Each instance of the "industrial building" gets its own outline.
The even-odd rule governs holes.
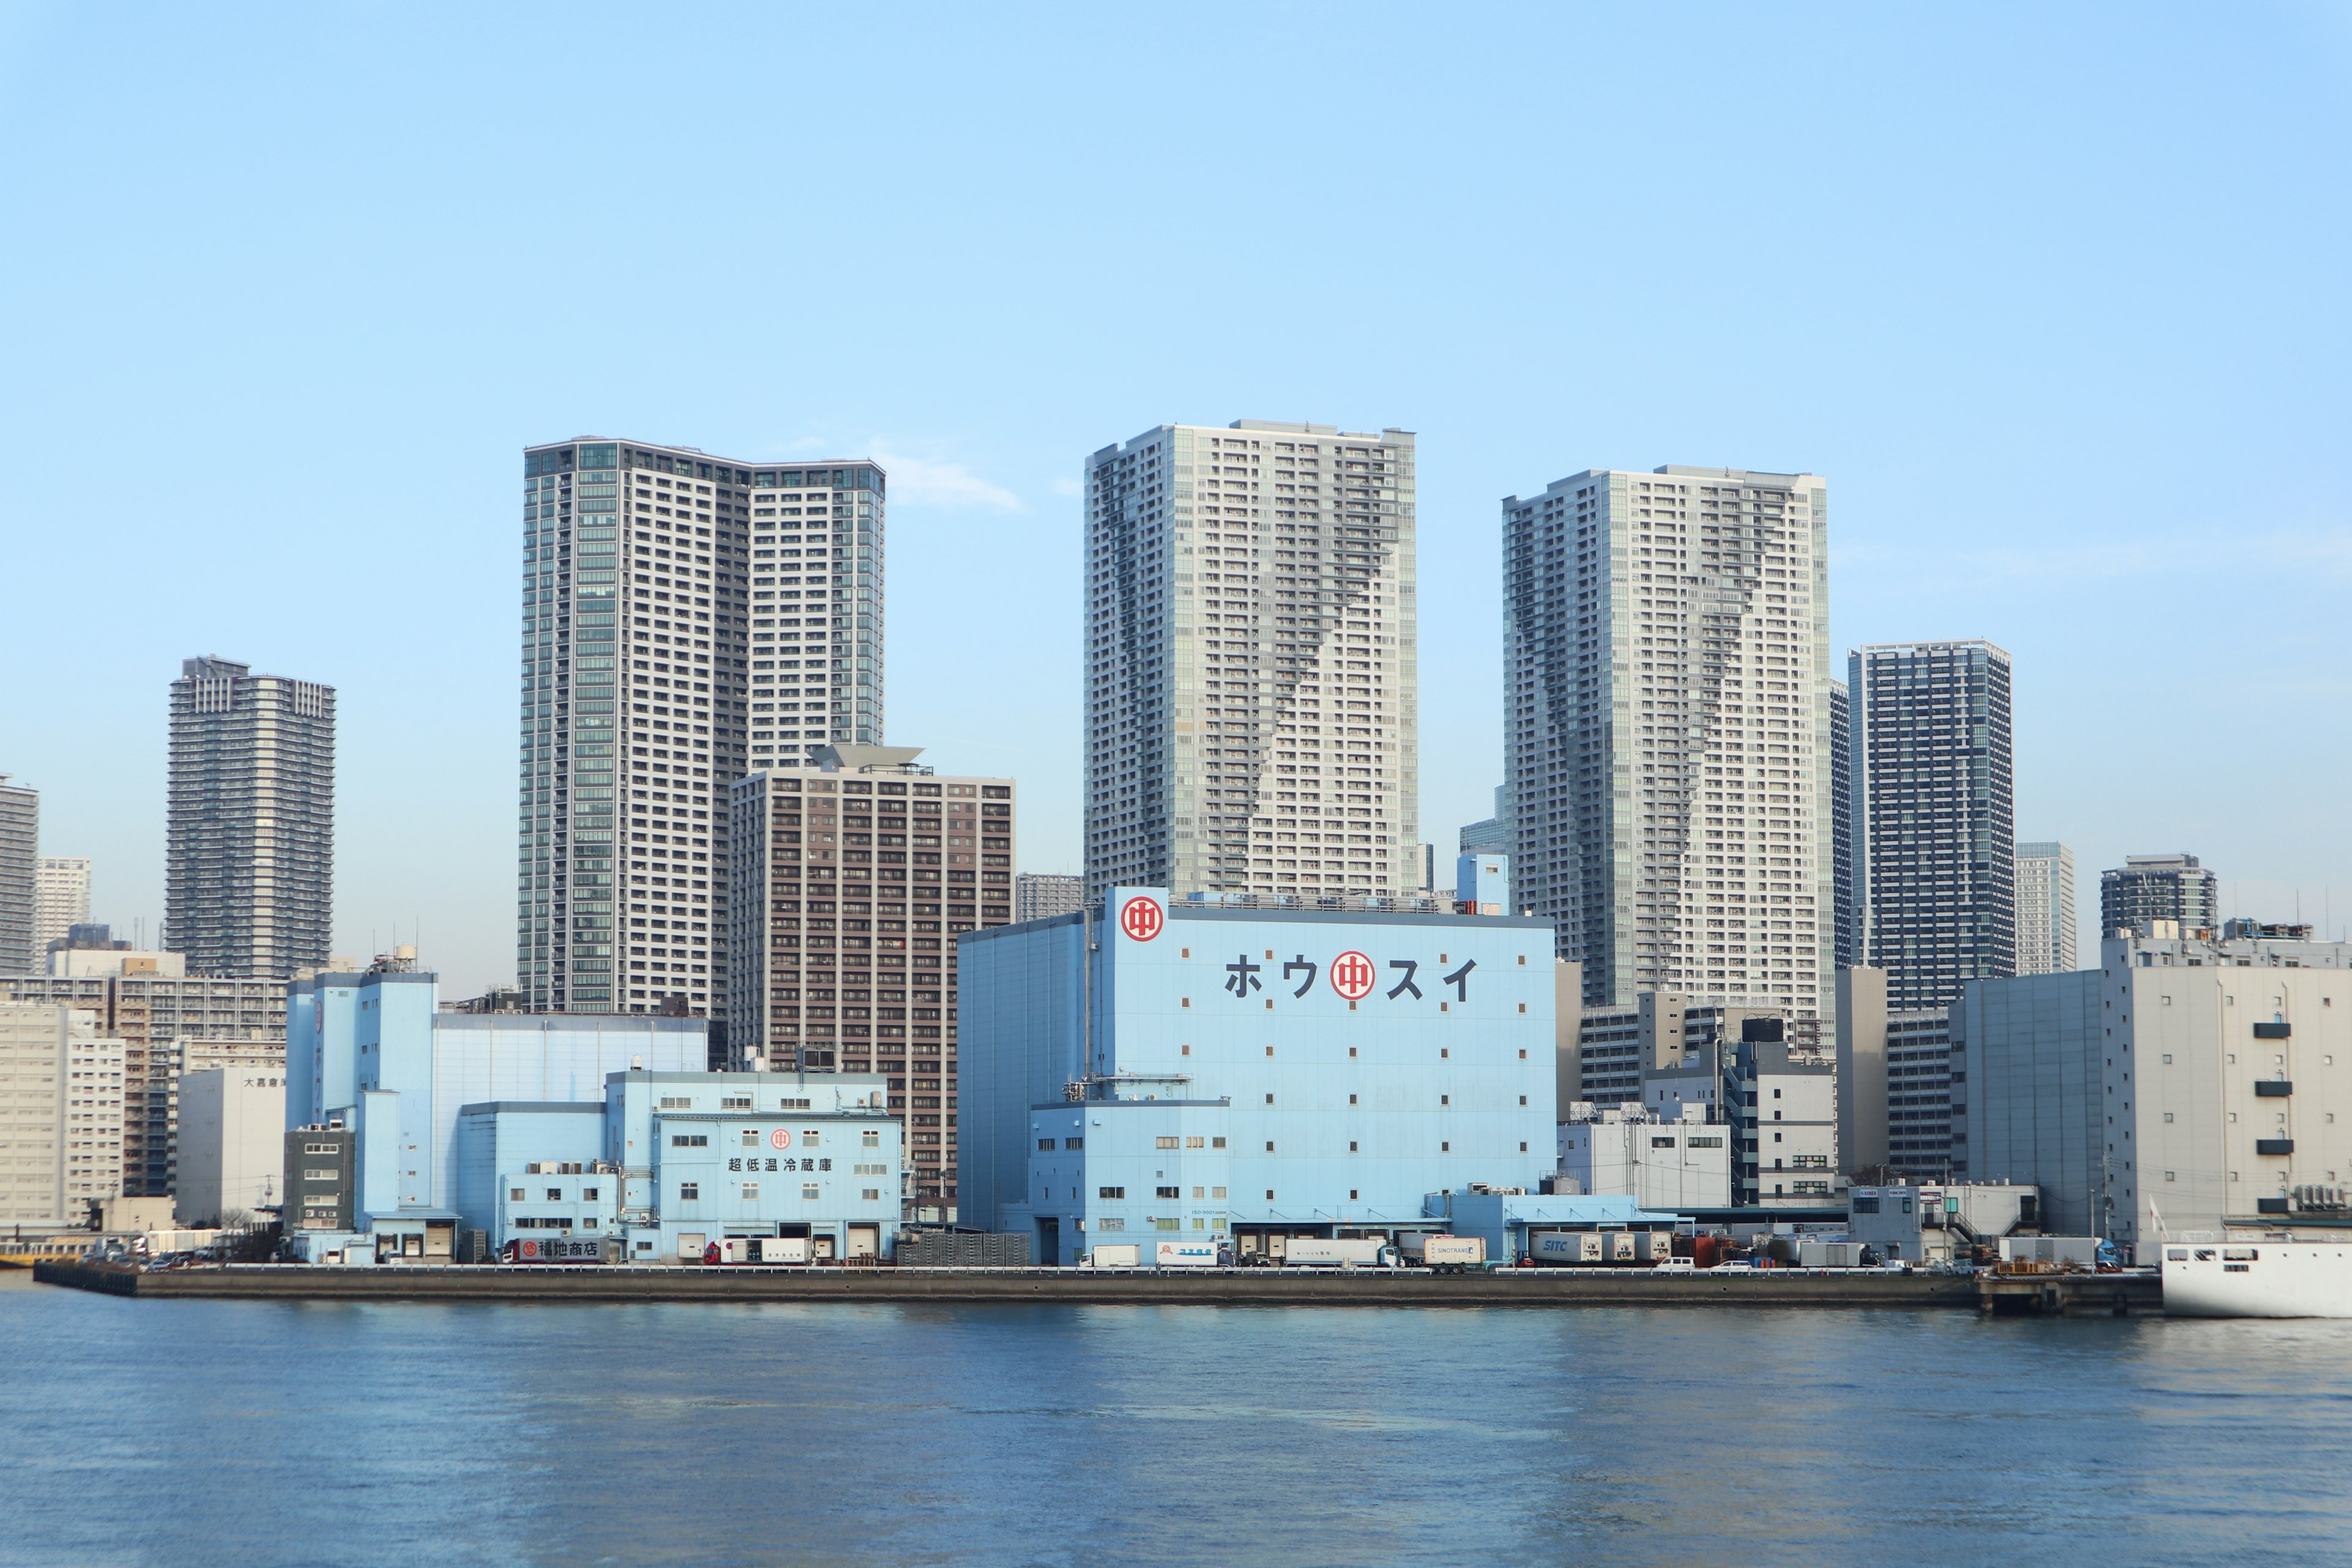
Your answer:
[[[346,1250],[347,1232],[379,1233],[446,1255],[454,1245],[456,1226],[454,1163],[458,1113],[466,1105],[494,1100],[601,1101],[608,1074],[635,1068],[664,1072],[705,1071],[708,1025],[701,1019],[647,1016],[465,1014],[437,1010],[437,976],[416,970],[404,951],[360,972],[325,972],[299,977],[288,986],[288,1156],[289,1233],[308,1257]],[[335,1205],[323,1201],[324,1188],[298,1173],[314,1167],[307,1145],[340,1142],[331,1132],[347,1136],[353,1175]]]
[[[2041,1224],[2040,1194],[2033,1186],[2000,1184],[1944,1184],[1899,1185],[1857,1185],[1849,1190],[1848,1239],[1875,1249],[1883,1262],[1934,1263],[1962,1260],[1972,1247]]]
[[[1733,1203],[1731,1128],[1710,1119],[1706,1104],[1685,1105],[1678,1116],[1661,1116],[1639,1108],[1573,1108],[1570,1120],[1559,1125],[1555,1192],[1562,1190],[1559,1178],[1566,1178],[1577,1194],[1632,1196],[1645,1210],[1727,1209]]]
[[[206,1068],[182,1073],[179,1085],[173,1199],[175,1222],[188,1227],[216,1226],[226,1216],[278,1208],[284,1189],[285,1072],[282,1054],[255,1066]]]
[[[2340,1225],[2352,1215],[2352,944],[2248,935],[2187,934],[2171,922],[2153,922],[2147,934],[2107,938],[2098,970],[1972,984],[1965,1005],[1968,1177],[2039,1186],[2046,1231],[2100,1236],[2145,1250],[2159,1227],[2219,1232],[2231,1224]]]
[[[1428,1194],[1473,1185],[1532,1189],[1556,1162],[1555,975],[1549,921],[1171,899],[1163,889],[1120,887],[1084,912],[961,937],[964,1013],[960,1129],[964,1224],[1033,1234],[1041,1263],[1076,1262],[1101,1239],[1231,1236],[1241,1257],[1271,1247],[1275,1239],[1428,1228]]]
[[[1454,897],[1456,913],[1490,916],[1509,913],[1509,862],[1507,855],[1495,852],[1463,854],[1456,858]]]
[[[885,1079],[838,1074],[681,1073],[633,1070],[608,1075],[602,1100],[585,1102],[492,1101],[464,1106],[458,1119],[455,1205],[461,1230],[482,1232],[493,1251],[514,1240],[613,1239],[621,1261],[700,1262],[709,1242],[731,1237],[802,1239],[810,1262],[890,1256],[898,1226],[902,1131],[888,1110]]]

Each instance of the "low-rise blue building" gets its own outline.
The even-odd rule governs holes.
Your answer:
[[[807,1261],[890,1256],[895,1249],[904,1164],[901,1128],[887,1108],[887,1078],[858,1075],[629,1071],[609,1075],[603,1100],[587,1103],[497,1101],[464,1106],[457,1123],[457,1205],[464,1226],[483,1231],[495,1250],[515,1240],[613,1239],[621,1259],[642,1262],[700,1261],[709,1244],[731,1238],[802,1239]]]
[[[1552,923],[1538,919],[1171,900],[1162,889],[1120,888],[1082,912],[961,936],[960,1191],[964,1223],[1034,1234],[1040,1262],[1076,1262],[1098,1243],[1150,1243],[1169,1236],[1231,1236],[1241,1257],[1270,1248],[1272,1237],[1359,1235],[1444,1227],[1425,1212],[1425,1195],[1474,1184],[1533,1187],[1555,1160],[1555,964]]]

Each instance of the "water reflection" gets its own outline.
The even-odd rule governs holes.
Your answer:
[[[2085,1548],[2147,1563],[2347,1559],[2352,1507],[2339,1457],[2352,1439],[2352,1324],[1979,1321],[1964,1313],[813,1306],[474,1306],[124,1302],[21,1286],[0,1289],[10,1420],[0,1425],[7,1561],[30,1563],[1966,1563]]]

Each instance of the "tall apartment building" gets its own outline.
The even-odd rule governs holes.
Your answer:
[[[919,747],[821,747],[816,766],[757,770],[731,787],[730,1046],[739,1068],[887,1075],[888,1106],[902,1121],[911,1190],[906,1195],[908,1219],[947,1220],[957,1199],[957,935],[1014,921],[1015,787],[1010,779],[939,775],[915,763]]]
[[[0,1000],[0,1226],[68,1227],[85,1224],[93,1203],[121,1194],[124,1102],[123,1044],[101,1034],[91,1013],[57,1005]]]
[[[2201,867],[2197,856],[2185,854],[2127,856],[2126,866],[2101,872],[2101,932],[2103,939],[2120,930],[2137,930],[2157,921],[2177,921],[2184,932],[2221,927],[2218,878],[2211,870]]]
[[[2074,857],[2069,847],[2053,840],[2018,843],[2015,859],[2017,951],[2015,973],[2021,975],[2071,972],[2078,966]]]
[[[1180,900],[1199,892],[1289,897],[1412,896],[1423,881],[1418,809],[1414,437],[1409,432],[1343,433],[1331,426],[1242,419],[1227,428],[1165,425],[1087,458],[1087,881],[1091,893],[1115,883],[1168,888]]]
[[[37,899],[38,793],[28,787],[7,784],[8,774],[0,773],[0,974],[25,974],[37,973],[39,951],[35,941]]]
[[[526,449],[517,983],[532,1010],[726,1015],[727,788],[749,768],[794,764],[826,742],[875,743],[882,735],[884,473],[867,461],[755,465],[719,459],[693,448],[588,438]],[[658,930],[659,944],[619,939]]]
[[[1038,873],[1017,873],[1014,881],[1013,920],[1018,922],[1078,911],[1084,905],[1084,879],[1078,876]]]
[[[246,664],[209,657],[184,660],[181,678],[172,683],[164,948],[184,953],[193,974],[282,980],[327,958],[331,934],[332,879],[335,690],[325,684],[254,673]]]
[[[66,939],[73,927],[90,923],[90,859],[84,858],[42,857],[37,859],[36,876],[36,903],[33,942],[37,965],[53,942]]]
[[[1842,971],[1862,963],[1859,900],[1854,881],[1855,847],[1853,835],[1852,719],[1849,688],[1843,680],[1830,681],[1832,798],[1831,847],[1833,865],[1834,965]]]
[[[1889,1010],[1902,1012],[1948,1006],[1969,980],[2004,978],[2016,973],[2015,856],[2010,655],[1989,641],[1963,640],[1867,646],[1850,654],[1853,854],[1863,951],[1866,963],[1887,973]]]
[[[177,1082],[192,1041],[232,1042],[247,1047],[284,1049],[287,988],[269,980],[172,976],[159,973],[164,955],[110,952],[101,956],[114,962],[108,973],[0,980],[0,1002],[68,1007],[91,1015],[99,1036],[120,1041],[122,1091],[115,1168],[121,1195],[159,1196],[170,1194]]]
[[[1457,836],[1457,853],[1461,855],[1493,854],[1508,855],[1510,843],[1511,801],[1509,785],[1498,785],[1494,792],[1495,811],[1491,817],[1460,826]]]
[[[1580,960],[1588,1005],[1624,1005],[1643,990],[1663,989],[1816,1018],[1831,1008],[1835,931],[1826,549],[1826,485],[1819,477],[1670,466],[1647,473],[1591,469],[1551,484],[1540,496],[1504,500],[1507,771],[1514,799],[1514,906],[1557,921],[1560,956]]]

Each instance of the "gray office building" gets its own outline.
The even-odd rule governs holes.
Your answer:
[[[2196,855],[2184,854],[2127,856],[2125,867],[2104,870],[2101,879],[2101,933],[2103,938],[2122,931],[2134,931],[2158,921],[2178,922],[2184,932],[2220,927],[2218,879],[2214,872],[2201,867]]]
[[[208,657],[184,660],[183,677],[172,683],[163,949],[184,953],[188,975],[281,980],[327,961],[332,910],[336,692],[330,685],[255,673],[247,664]]]
[[[1512,811],[1510,786],[1501,785],[1494,790],[1494,814],[1491,817],[1463,826],[1457,834],[1457,853],[1461,855],[1509,854]]]
[[[2008,977],[2017,972],[2010,655],[1989,641],[1962,640],[1870,646],[1850,654],[1852,828],[1861,952],[1866,963],[1887,972],[1888,1009],[1904,1012],[1948,1006],[1968,981]]]
[[[727,1016],[728,788],[748,770],[804,766],[821,745],[878,743],[883,729],[884,471],[866,460],[751,465],[692,448],[585,437],[525,450],[517,984],[531,1010]]]
[[[0,974],[30,974],[37,972],[38,961],[35,938],[37,905],[38,793],[28,787],[8,784],[8,774],[0,773]]]
[[[1084,879],[1067,874],[1017,873],[1014,879],[1013,918],[1016,922],[1048,918],[1061,914],[1080,912],[1084,906]]]

